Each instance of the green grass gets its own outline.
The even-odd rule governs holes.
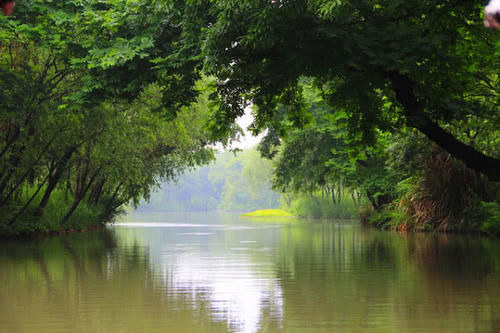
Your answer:
[[[281,209],[266,209],[264,210],[257,210],[253,212],[247,213],[240,215],[243,217],[247,217],[266,218],[288,218],[293,217],[295,216]]]

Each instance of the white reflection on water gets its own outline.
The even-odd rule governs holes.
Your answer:
[[[272,277],[272,269],[271,265],[251,263],[250,258],[241,254],[224,257],[213,257],[205,256],[201,257],[187,253],[174,255],[168,254],[163,256],[163,277],[170,294],[191,297],[193,306],[197,305],[196,300],[202,297],[208,299],[213,321],[226,321],[234,332],[251,333],[257,332],[260,328],[260,324],[263,312],[268,311],[276,318],[283,318],[282,299],[282,293],[278,278]]]
[[[157,239],[160,243],[148,241],[150,258],[157,274],[157,280],[171,297],[177,297],[189,300],[195,310],[200,310],[208,306],[213,322],[226,322],[230,331],[245,333],[254,333],[259,331],[263,322],[268,320],[270,315],[276,326],[281,328],[283,318],[282,289],[274,271],[270,247],[265,247],[261,240],[257,241],[251,236],[241,233],[257,229],[253,226],[237,224],[203,223],[140,222],[116,223],[116,227],[124,227],[134,230],[164,228],[153,233],[162,236]],[[235,237],[234,241],[217,238],[229,233]],[[266,229],[279,227],[280,226],[266,225]]]
[[[121,227],[143,228],[147,227],[148,228],[197,228],[203,227],[208,228],[215,228],[226,227],[222,224],[202,224],[180,223],[156,222],[120,222],[113,225]]]
[[[208,228],[222,230],[249,230],[254,229],[253,227],[237,225],[230,226],[222,224],[202,224],[180,223],[156,222],[121,222],[113,224],[119,227],[142,228]],[[275,225],[270,227],[276,227]]]

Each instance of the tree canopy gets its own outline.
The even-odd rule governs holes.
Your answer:
[[[0,125],[2,132],[0,139],[0,209],[2,213],[0,233],[18,233],[76,228],[103,223],[115,214],[120,206],[148,197],[151,190],[162,180],[171,180],[185,170],[213,159],[213,149],[209,146],[217,139],[205,129],[212,108],[208,98],[211,92],[210,79],[200,74],[201,47],[191,31],[202,27],[195,22],[205,16],[201,6],[158,1],[87,1],[51,2],[34,0],[24,2],[11,17],[0,17]],[[192,24],[180,24],[183,19],[193,18]]]
[[[497,138],[488,148],[475,143],[488,141],[488,131],[498,131],[499,116],[498,100],[499,78],[498,35],[484,28],[481,5],[475,2],[456,0],[426,1],[401,0],[391,1],[369,0],[337,1],[292,0],[288,1],[215,1],[213,7],[217,14],[216,20],[210,24],[203,50],[206,58],[205,69],[219,79],[218,94],[223,104],[219,118],[229,124],[239,115],[250,100],[257,108],[255,128],[279,127],[280,109],[285,110],[286,116],[292,124],[298,125],[306,121],[308,112],[304,106],[300,78],[309,76],[323,92],[323,97],[332,107],[332,113],[346,111],[353,131],[361,131],[367,144],[374,143],[376,129],[393,131],[403,124],[415,128],[469,167],[484,173],[492,180],[500,180],[500,161],[497,147],[493,152],[490,147],[498,144]],[[473,141],[455,130],[457,122],[461,124],[462,132],[476,131],[477,137]]]

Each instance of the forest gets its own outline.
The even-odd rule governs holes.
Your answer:
[[[124,208],[148,199],[161,183],[173,181],[185,172],[214,161],[216,143],[227,147],[242,132],[234,121],[251,108],[255,121],[249,128],[254,134],[266,133],[257,150],[268,162],[264,173],[256,157],[241,155],[246,167],[248,194],[271,190],[281,194],[281,205],[292,207],[292,201],[320,198],[335,208],[349,200],[363,221],[380,227],[401,230],[473,231],[494,234],[500,232],[500,32],[483,27],[483,2],[459,0],[359,0],[345,1],[289,0],[267,1],[171,0],[88,0],[54,1],[31,0],[19,2],[11,16],[0,16],[0,234],[13,235],[93,228],[111,221]],[[225,169],[223,180],[212,174],[211,190],[218,193],[213,205],[227,210],[279,205],[277,196],[267,193],[263,203],[256,200],[257,196],[241,197],[240,187]],[[249,199],[254,207],[242,207]],[[200,176],[206,169],[197,169]]]

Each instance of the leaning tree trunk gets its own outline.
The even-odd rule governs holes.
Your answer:
[[[109,200],[104,211],[104,215],[107,216],[109,216],[113,211],[114,203],[118,195],[119,191],[123,185],[123,182],[120,182],[115,189],[115,190],[112,196]]]
[[[36,216],[43,216],[43,211],[47,204],[53,191],[56,187],[63,174],[70,159],[76,149],[76,146],[71,149],[67,150],[65,154],[57,162],[55,167],[55,171],[49,178],[49,182],[47,188],[41,201],[35,213]]]
[[[2,200],[2,202],[7,201],[9,201],[12,196],[17,190],[33,172],[34,168],[38,165],[41,160],[50,147],[56,137],[54,137],[45,145],[41,152],[35,160],[31,163],[29,167],[26,167],[27,170],[25,172],[17,181],[15,185],[11,188],[7,194]]]
[[[424,108],[415,95],[413,90],[415,83],[406,75],[394,72],[386,73],[391,81],[397,99],[401,104],[404,110],[409,126],[414,127],[454,157],[464,162],[467,167],[485,174],[491,181],[500,181],[500,160],[486,155],[475,149],[457,140],[453,135],[446,131],[424,113]]]
[[[25,204],[13,218],[9,221],[9,225],[11,226],[14,225],[18,218],[24,213],[31,203],[36,197],[42,188],[45,184],[48,178],[48,175],[44,180],[44,181],[39,184],[37,189],[35,192],[29,199]]]
[[[100,167],[92,176],[87,184],[83,187],[77,193],[75,190],[75,198],[73,203],[71,207],[67,213],[62,219],[60,224],[63,225],[68,221],[75,211],[85,196],[91,186],[100,172]]]

